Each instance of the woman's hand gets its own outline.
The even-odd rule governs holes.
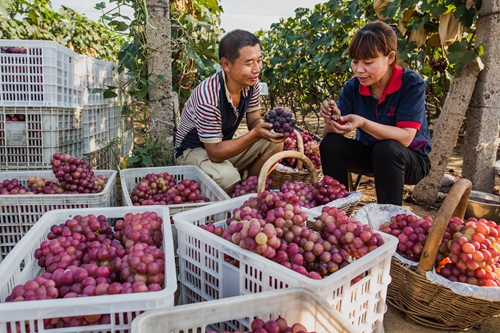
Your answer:
[[[330,123],[333,121],[338,120],[341,114],[340,110],[334,100],[324,100],[322,104],[320,109],[320,113],[326,123]]]

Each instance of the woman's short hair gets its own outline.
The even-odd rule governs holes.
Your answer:
[[[249,32],[244,30],[237,29],[229,32],[227,34],[223,35],[219,44],[219,61],[224,57],[232,63],[239,57],[239,50],[246,46],[254,46],[258,44],[260,47],[261,43],[260,40],[253,34]]]
[[[386,56],[392,51],[394,51],[396,55],[396,59],[392,64],[396,64],[398,59],[397,42],[397,35],[394,29],[389,25],[381,21],[373,21],[368,23],[357,32],[352,39],[348,49],[348,57],[355,60],[372,59],[379,57],[378,51],[379,52]]]

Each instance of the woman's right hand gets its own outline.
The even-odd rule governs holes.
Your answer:
[[[328,99],[324,101],[323,102],[320,109],[320,113],[326,123],[330,123],[339,119],[341,115],[340,109],[338,107],[334,100],[330,99]]]

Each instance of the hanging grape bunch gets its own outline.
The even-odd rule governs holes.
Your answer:
[[[431,69],[436,73],[438,72],[440,73],[444,73],[447,67],[447,63],[448,65],[446,58],[442,57],[444,58],[440,58],[432,60],[430,62]]]
[[[178,79],[181,87],[187,90],[189,90],[192,86],[194,82],[195,76],[196,75],[192,72],[189,72],[185,73],[179,73],[178,75]]]
[[[292,114],[280,107],[279,107],[274,110],[269,111],[265,117],[265,121],[273,124],[273,128],[276,133],[283,133],[286,138],[288,138],[294,130],[294,127],[296,123],[296,119],[292,118]]]

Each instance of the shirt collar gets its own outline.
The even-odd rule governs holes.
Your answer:
[[[224,87],[227,99],[234,107],[238,107],[236,106],[234,106],[231,95],[227,87],[226,79],[226,75],[224,70],[222,70],[222,76],[224,84]],[[244,94],[242,95],[246,96],[246,94],[250,89],[250,87],[249,86],[245,86],[243,89]]]
[[[402,75],[403,71],[402,67],[398,66],[394,66],[390,79],[382,94],[383,97],[380,99],[382,100],[385,95],[393,93],[397,91],[401,88],[402,84]],[[361,85],[359,87],[359,93],[364,96],[369,96],[371,95],[369,86],[365,86]]]

